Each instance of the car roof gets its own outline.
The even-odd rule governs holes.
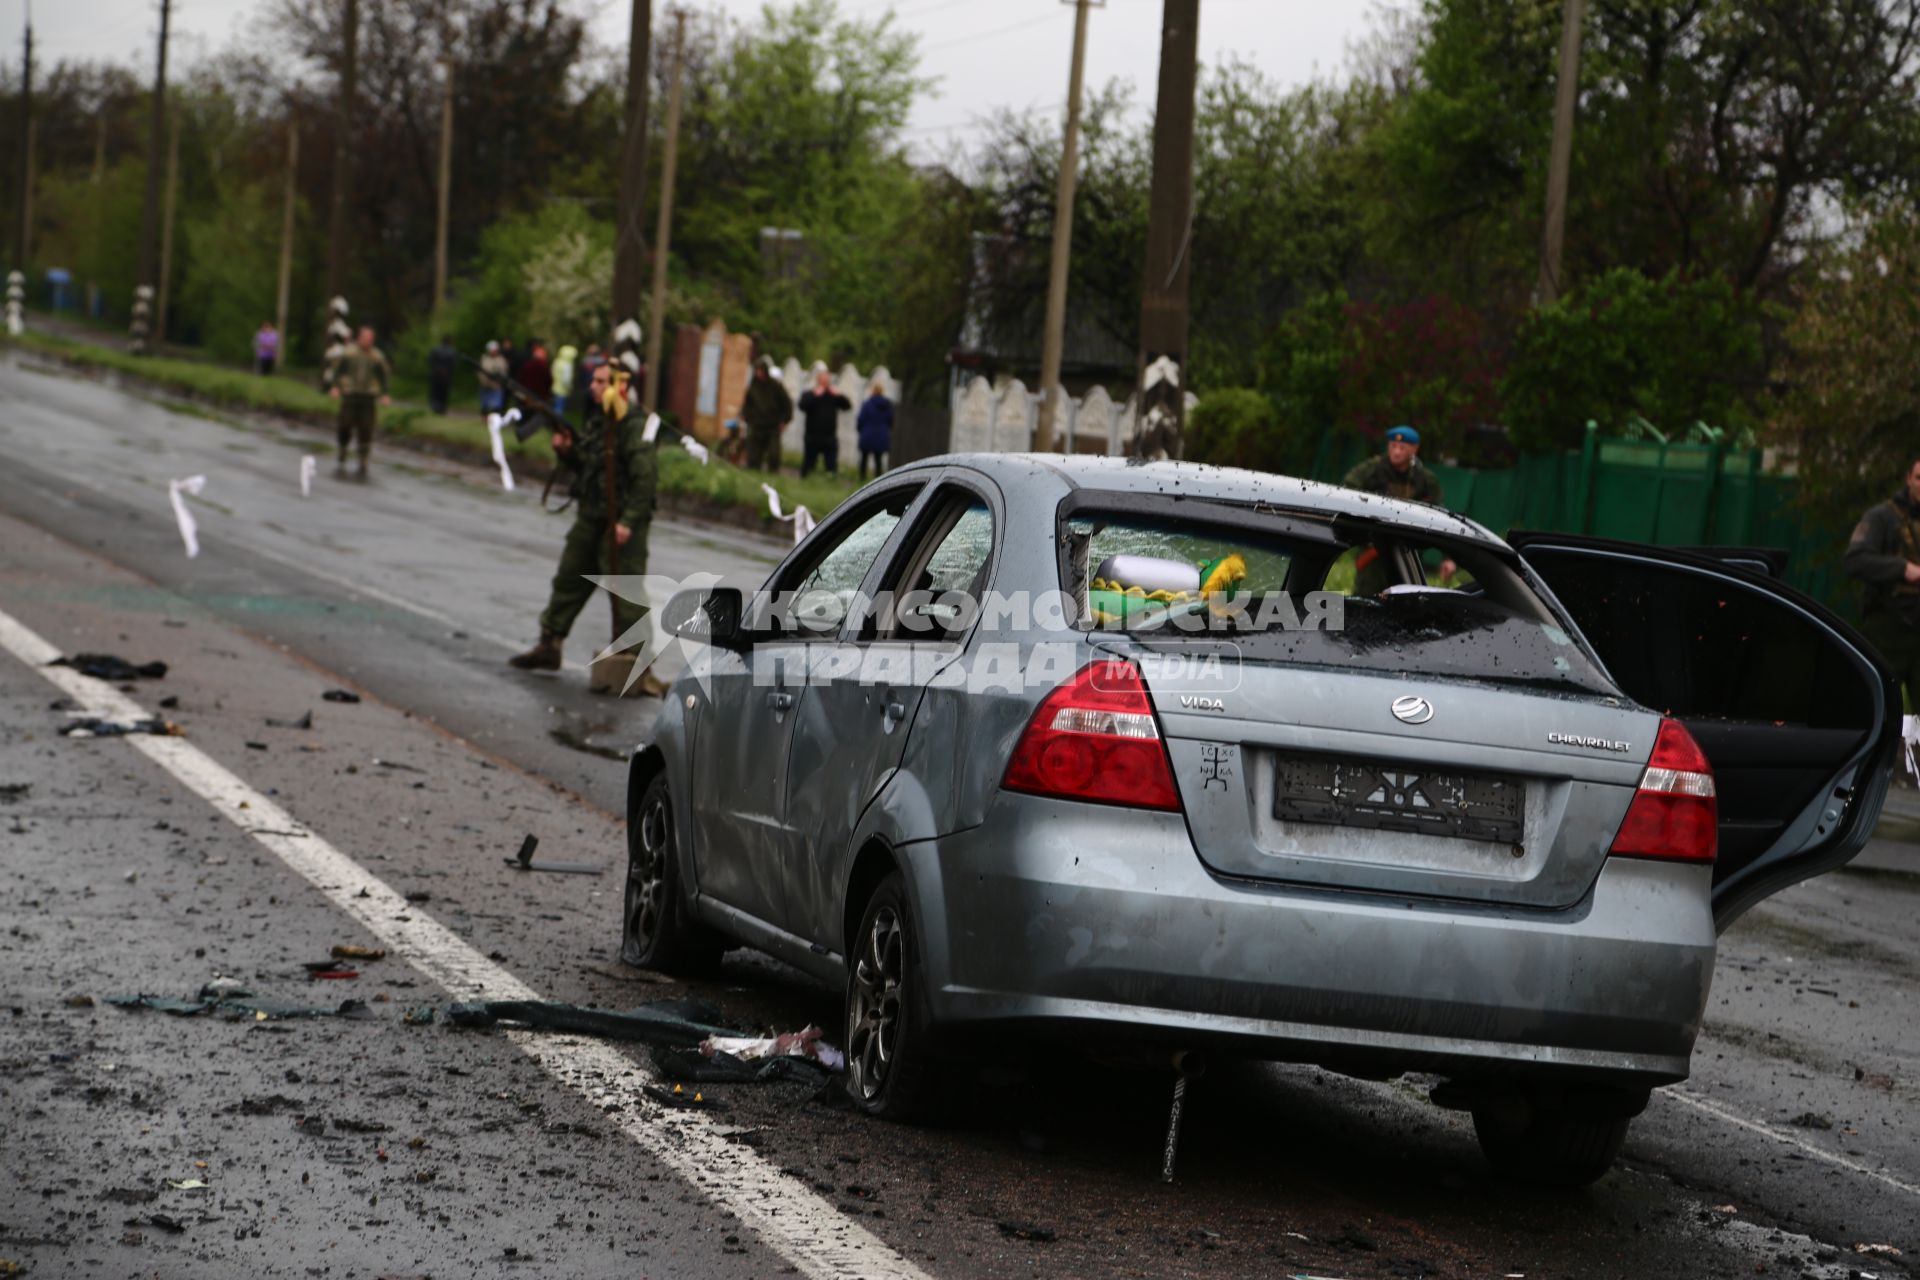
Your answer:
[[[974,453],[942,455],[917,462],[910,467],[962,466],[980,472],[1012,491],[1038,475],[1054,475],[1063,487],[1127,494],[1156,494],[1237,503],[1264,503],[1283,510],[1384,521],[1406,529],[1506,546],[1499,537],[1475,521],[1434,505],[1397,499],[1300,478],[1231,467],[1172,460],[1154,461],[1096,455],[1065,455],[1030,453]]]

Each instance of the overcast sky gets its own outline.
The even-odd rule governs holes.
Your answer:
[[[893,10],[902,26],[921,35],[924,71],[940,81],[936,93],[918,104],[909,128],[915,149],[937,151],[951,138],[967,139],[975,122],[999,107],[1056,111],[1065,103],[1074,6],[1061,0],[840,0],[841,12],[868,18]],[[1373,6],[1370,0],[1201,0],[1201,57],[1205,63],[1238,54],[1283,84],[1296,84],[1340,69],[1350,42],[1365,33]],[[109,58],[150,66],[158,0],[32,0],[38,59]],[[1090,15],[1087,78],[1089,87],[1117,78],[1134,83],[1139,104],[1149,109],[1155,87],[1161,0],[1108,0]],[[221,49],[267,0],[174,0],[175,58],[186,63]],[[625,44],[630,12],[627,0],[586,0],[598,39],[611,47]],[[16,60],[25,0],[0,0],[0,56]],[[749,24],[761,13],[761,0],[694,0],[693,8],[720,8]],[[666,11],[668,0],[655,0],[656,23]]]

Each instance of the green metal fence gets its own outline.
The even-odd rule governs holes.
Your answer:
[[[1666,443],[1651,439],[1602,439],[1590,428],[1583,449],[1522,455],[1511,469],[1475,469],[1436,463],[1431,467],[1443,486],[1447,506],[1502,534],[1518,528],[1571,532],[1664,545],[1715,545],[1783,548],[1790,553],[1786,581],[1851,616],[1857,604],[1839,572],[1840,545],[1834,534],[1806,528],[1792,507],[1794,480],[1762,473],[1760,449],[1721,443]],[[1323,436],[1311,471],[1314,479],[1336,483],[1375,446],[1349,434]]]

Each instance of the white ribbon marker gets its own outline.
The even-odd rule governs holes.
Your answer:
[[[793,523],[795,534],[794,540],[796,545],[810,533],[816,524],[815,519],[804,505],[798,506],[792,514],[783,513],[780,496],[777,490],[769,484],[763,483],[761,487],[767,496],[771,514],[776,520]]]
[[[1916,749],[1920,747],[1920,715],[1904,715],[1902,721],[1902,735],[1904,742],[1904,753],[1906,766],[1916,780],[1920,782],[1920,764],[1916,760]]]
[[[687,452],[697,459],[704,465],[708,464],[710,457],[710,451],[706,446],[690,436],[682,437],[682,443]]]
[[[503,489],[510,492],[516,487],[505,451],[502,433],[504,427],[520,421],[520,410],[516,407],[508,410],[505,414],[495,413],[488,416],[487,420],[492,458],[499,467]]]
[[[657,414],[649,414],[642,433],[642,442],[648,444],[654,444],[661,424],[661,420]]]
[[[206,481],[205,475],[195,475],[187,478],[169,481],[169,494],[188,558],[196,558],[199,552],[196,522],[182,495],[200,495]]]
[[[309,497],[311,493],[311,486],[317,470],[317,458],[313,455],[306,455],[301,459],[300,468],[300,486],[303,497]]]

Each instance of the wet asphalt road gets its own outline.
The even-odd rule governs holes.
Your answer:
[[[1919,805],[1905,798],[1859,867],[1780,895],[1728,934],[1691,1082],[1655,1097],[1616,1173],[1577,1196],[1544,1196],[1491,1179],[1461,1118],[1427,1106],[1421,1080],[1363,1084],[1302,1067],[1222,1066],[1195,1086],[1176,1186],[1154,1180],[1168,1081],[1045,1060],[995,1062],[954,1127],[930,1133],[858,1121],[800,1084],[718,1087],[729,1144],[709,1179],[621,1126],[655,1124],[643,1103],[578,1087],[532,1058],[520,1037],[403,1022],[404,1011],[453,999],[425,966],[394,953],[345,981],[309,981],[302,966],[340,943],[377,943],[369,928],[130,742],[59,738],[58,690],[28,664],[0,651],[0,787],[0,846],[0,1259],[41,1275],[778,1275],[800,1264],[742,1217],[740,1178],[780,1211],[858,1225],[880,1244],[874,1264],[945,1276],[1084,1275],[1565,1276],[1902,1274],[1920,1249]],[[617,963],[623,766],[580,747],[618,751],[643,733],[650,705],[590,698],[577,671],[556,679],[511,674],[500,659],[530,636],[562,527],[476,469],[387,452],[367,487],[320,478],[312,499],[298,497],[298,458],[326,441],[271,424],[212,420],[0,357],[0,611],[57,647],[168,661],[167,679],[131,687],[143,707],[171,695],[190,742],[481,956],[543,995],[615,1008],[692,993],[744,1028],[834,1026],[838,997],[749,952],[730,956],[720,980],[687,988]],[[221,974],[266,997],[322,1006],[364,1000],[365,1019],[231,1022],[106,1007],[113,992],[188,995]],[[765,573],[779,545],[662,521],[652,539],[655,572]],[[164,480],[206,473],[199,559],[183,557]],[[533,831],[545,856],[606,863],[604,877],[526,877],[499,860]],[[331,686],[360,690],[358,706],[320,701]],[[270,727],[310,710],[311,730]]]

